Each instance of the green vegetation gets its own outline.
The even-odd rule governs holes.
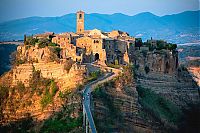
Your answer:
[[[80,98],[81,100],[80,95],[74,93],[62,92],[60,92],[60,94],[62,93],[62,98],[67,99],[65,100],[70,100],[75,99],[79,102],[77,103],[73,103],[73,102],[69,105],[63,105],[62,111],[61,111],[57,113],[51,118],[45,121],[43,126],[42,127],[40,131],[42,133],[50,133],[54,132],[63,133],[67,133],[71,131],[80,132],[80,133],[83,132],[82,128],[82,113],[80,109],[81,107]]]
[[[39,40],[35,38],[32,37],[34,36],[31,36],[27,37],[27,38],[25,42],[25,45],[31,45],[35,46],[36,42],[37,44]]]
[[[15,60],[15,64],[14,62],[15,65],[20,65],[25,63],[27,61],[20,59],[19,60]]]
[[[51,41],[49,39],[45,38],[46,39],[42,38],[44,39],[39,39],[38,42],[39,43],[37,43],[39,48],[43,48],[47,46],[49,46],[47,45],[51,43]]]
[[[54,52],[59,58],[60,53],[62,49],[59,47],[54,47]]]
[[[152,51],[155,49],[159,50],[166,49],[172,51],[176,50],[177,46],[177,44],[168,43],[162,40],[158,40],[156,41],[157,45],[156,46],[152,46],[150,43],[146,42],[143,43],[143,45],[149,47],[149,50]]]
[[[51,43],[51,40],[47,38],[43,38],[39,39],[32,37],[34,36],[31,36],[27,37],[27,38],[25,42],[25,45],[30,45],[35,46],[37,43],[39,48],[43,48],[47,46],[55,46],[58,44]]]
[[[48,104],[52,103],[53,99],[53,98],[52,96],[49,92],[45,94],[42,98],[40,102],[42,109],[45,108]]]
[[[100,77],[103,73],[99,70],[100,71],[96,71],[89,73],[89,77],[87,77],[87,80],[88,82],[93,81],[97,79],[99,78],[97,77]]]
[[[58,44],[54,43],[52,43],[52,42],[48,44],[48,46],[52,46],[53,47],[58,46]]]
[[[140,87],[137,87],[137,90],[140,98],[139,101],[140,103],[147,112],[149,114],[150,114],[157,119],[163,122],[177,123],[179,120],[181,116],[181,112],[179,108],[171,102],[166,99],[163,97],[155,93],[149,89],[144,88]]]
[[[9,95],[9,88],[2,86],[0,86],[0,120],[3,115],[2,116],[3,111],[2,113],[3,109],[4,103],[8,97]]]
[[[43,96],[42,97],[41,101],[40,102],[42,109],[46,107],[47,105],[53,102],[53,98],[58,90],[58,87],[57,87],[55,82],[52,80],[51,79],[50,83],[45,90],[45,92]]]
[[[50,119],[46,121],[45,122],[41,130],[39,131],[42,133],[47,133],[58,132],[67,133],[74,129],[79,127],[79,129],[82,125],[82,113],[80,113],[78,118],[73,118],[69,116],[69,111],[68,113],[67,111],[68,114],[66,114],[64,115],[64,113],[57,114],[58,117],[54,119]],[[63,114],[64,116],[62,116]]]
[[[167,43],[163,42],[165,41],[159,40],[157,42],[157,48],[155,49],[159,50],[166,49],[171,50],[171,51],[176,49],[177,47],[177,45],[175,44]]]
[[[108,67],[110,67],[118,69],[120,68],[120,65],[116,64],[107,64]]]
[[[50,79],[48,79],[41,77],[41,71],[33,69],[33,75],[31,79],[30,80],[30,88],[32,88],[32,93],[33,93],[37,92],[35,93],[39,96],[42,95],[42,98],[40,102],[42,109],[44,108],[49,104],[53,102],[53,98],[57,92],[58,90],[58,88],[54,80]]]

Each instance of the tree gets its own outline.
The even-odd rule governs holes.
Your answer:
[[[142,39],[140,38],[136,38],[135,41],[135,47],[139,47],[139,50],[142,45]]]

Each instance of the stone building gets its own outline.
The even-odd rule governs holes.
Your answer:
[[[80,34],[84,33],[84,12],[82,11],[78,11],[77,14],[77,33]]]
[[[62,35],[57,35],[53,38],[52,39],[52,43],[54,43],[59,44],[61,48],[63,48],[70,44],[71,43],[71,39],[70,35],[66,34],[60,34]]]
[[[79,62],[88,63],[93,62],[97,60],[107,64],[128,64],[129,62],[129,57],[130,51],[133,51],[134,47],[130,47],[130,45],[134,45],[135,39],[134,37],[130,37],[128,33],[120,31],[103,32],[97,29],[89,30],[85,30],[84,27],[84,12],[82,11],[78,11],[77,14],[77,29],[76,33],[66,33],[60,34],[55,36],[52,40],[53,43],[59,44],[62,49],[61,57],[64,58],[70,58],[74,60]]]

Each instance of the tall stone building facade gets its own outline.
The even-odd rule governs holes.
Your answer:
[[[84,27],[84,22],[85,16],[83,11],[78,11],[76,14],[77,23],[76,24],[76,33],[68,32],[55,35],[51,42],[58,44],[62,49],[61,54],[62,59],[68,58],[72,58],[71,59],[77,62],[88,63],[93,62],[97,60],[102,62],[106,64],[126,64],[130,63],[129,60],[129,55],[132,48],[133,47],[129,47],[130,43],[134,45],[135,39],[134,37],[129,36],[129,34],[125,32],[119,31],[118,30],[109,32],[101,32],[103,31],[97,29],[89,30],[85,30]]]
[[[84,14],[86,14],[82,11],[78,11],[77,14],[77,34],[83,34],[84,32]]]

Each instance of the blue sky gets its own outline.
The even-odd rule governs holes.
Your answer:
[[[184,11],[193,10],[199,10],[199,6],[200,6],[199,2],[200,0],[0,0],[0,22],[16,19],[34,16],[61,16],[65,14],[77,12],[75,11],[79,10],[83,10],[87,13],[99,13],[106,14],[121,13],[129,15],[134,15],[138,13],[145,12],[150,12],[157,15],[161,16],[171,14],[179,13]]]

